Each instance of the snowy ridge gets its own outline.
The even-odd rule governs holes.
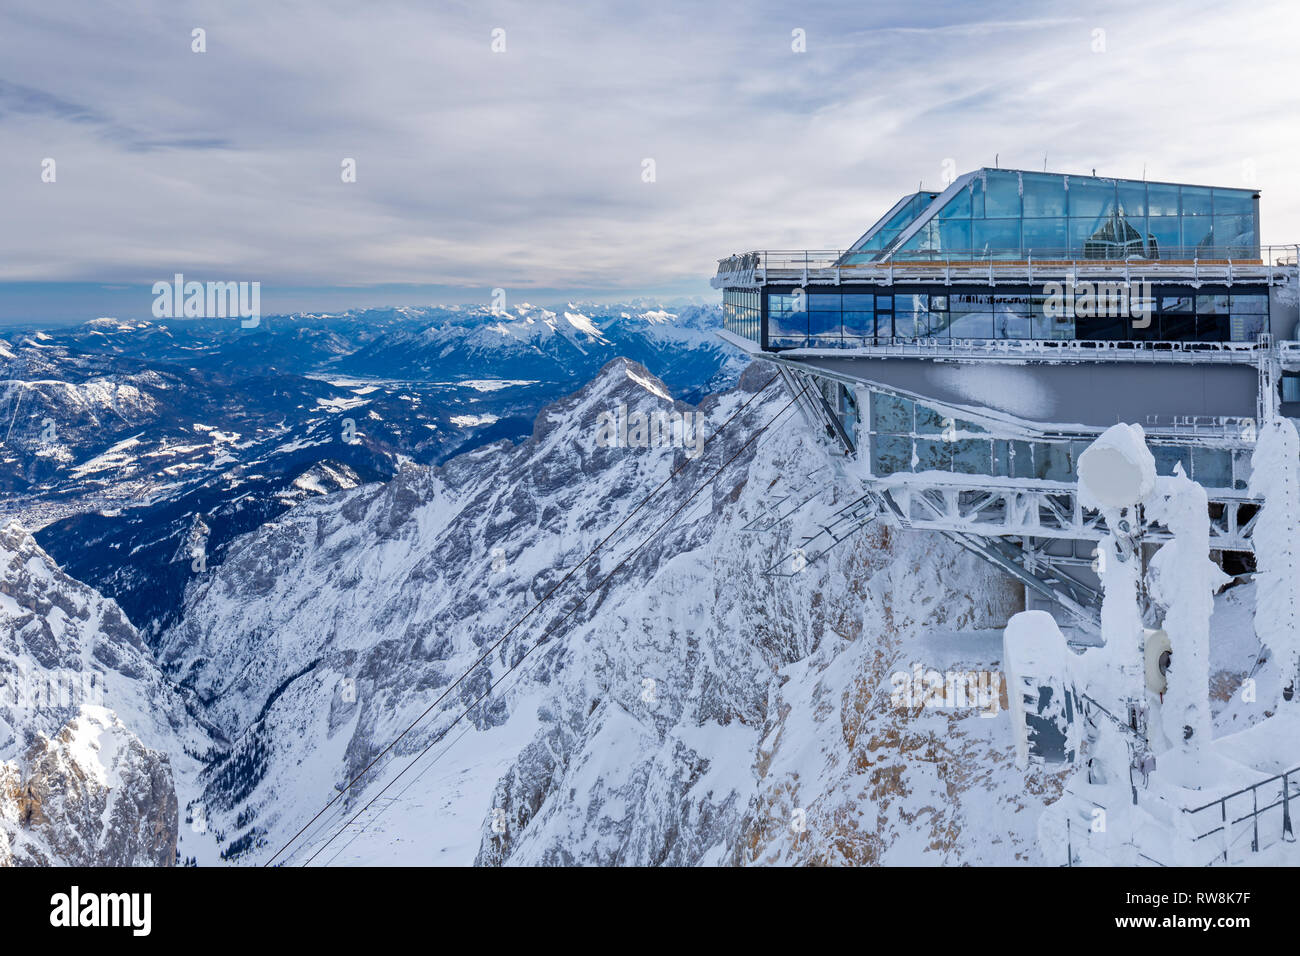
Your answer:
[[[996,666],[996,640],[951,634],[1003,621],[1017,594],[972,557],[926,538],[876,531],[787,585],[757,574],[782,546],[741,535],[770,488],[817,455],[795,427],[778,428],[753,445],[521,667],[389,792],[346,838],[324,847],[325,828],[292,862],[331,862],[582,863],[743,863],[761,860],[1017,860],[1030,855],[1029,834],[1010,821],[1019,802],[1005,717],[901,713],[889,705],[889,666],[911,643],[936,633],[950,635],[920,652],[928,665]],[[309,501],[240,542],[210,581],[191,589],[182,623],[164,637],[164,658],[177,679],[198,691],[228,735],[254,723],[228,761],[246,772],[211,771],[205,799],[243,862],[262,862],[544,593],[678,463],[681,450],[606,449],[595,445],[596,417],[610,406],[667,407],[663,384],[635,364],[617,360],[584,390],[544,410],[528,443],[477,450],[437,470],[410,468],[391,483]],[[400,745],[398,758],[374,770],[362,795],[347,802],[349,817],[566,612],[688,493],[686,483],[561,594]],[[789,400],[774,388],[751,405],[690,470],[697,482],[715,470]],[[765,378],[756,372],[702,407],[712,428],[727,419]],[[990,827],[985,848],[955,838],[956,827]],[[788,800],[807,810],[809,829],[800,835],[789,830]],[[890,794],[885,827],[869,794],[883,785]],[[949,773],[975,781],[969,796],[955,797]],[[873,752],[898,736],[917,741],[895,754]],[[954,721],[956,730],[937,751],[930,741]],[[922,810],[947,805],[933,820]],[[844,732],[850,713],[861,727]]]

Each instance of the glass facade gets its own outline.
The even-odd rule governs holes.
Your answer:
[[[992,293],[982,286],[950,286],[944,294],[829,291],[833,286],[767,293],[769,348],[853,348],[884,342],[913,339],[1143,341],[1254,342],[1268,327],[1269,299],[1266,288],[1237,286],[1217,292],[1154,286],[1149,316],[1087,314],[1105,310],[1095,307],[1084,309],[1082,296],[1073,302],[1048,295],[1038,286]]]
[[[904,240],[890,255],[900,260],[1036,259],[1256,259],[1260,256],[1257,197],[1253,190],[1195,186],[1008,170],[983,169],[959,179],[956,193],[939,208],[928,207],[912,235],[906,226],[896,237]],[[870,232],[841,262],[849,265],[881,259],[889,245],[877,243]],[[882,241],[890,223],[877,234]],[[917,223],[915,214],[904,225]]]
[[[993,437],[977,424],[949,417],[922,404],[874,390],[870,394],[869,436],[872,474],[881,477],[901,472],[939,472],[1076,483],[1078,456],[1094,441],[1095,435],[1060,441],[1024,441]],[[1149,439],[1159,475],[1172,475],[1175,464],[1181,464],[1188,475],[1206,488],[1246,490],[1250,474],[1250,449],[1214,449],[1175,444],[1153,437]]]
[[[855,347],[887,341],[922,339],[1083,341],[1254,342],[1269,328],[1268,288],[1239,282],[1229,287],[1154,286],[1137,276],[1123,290],[1116,282],[1077,280],[1066,302],[1048,293],[1060,283],[1024,285],[975,281],[964,271],[965,285],[950,284],[947,272],[944,285],[924,281],[932,272],[914,268],[898,286],[857,286],[854,272],[836,273],[837,284],[724,290],[725,327],[768,348]],[[836,266],[904,261],[977,262],[984,259],[1037,264],[1058,260],[1054,275],[1091,272],[1058,261],[1259,261],[1258,194],[1250,190],[986,168],[962,175],[943,194],[921,191],[901,199],[836,262]],[[1128,295],[1153,296],[1149,309],[1131,307]],[[1087,300],[1094,291],[1109,298],[1104,306]],[[1021,282],[1038,274],[1026,265]]]
[[[938,193],[928,192],[919,192],[901,200],[878,222],[853,245],[851,252],[861,255],[862,260],[868,261],[893,244],[904,229],[926,210],[937,197]]]
[[[723,297],[723,309],[724,327],[733,333],[755,342],[761,343],[761,294],[758,290],[742,289],[725,289]]]

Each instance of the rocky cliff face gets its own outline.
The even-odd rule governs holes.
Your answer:
[[[175,765],[192,778],[202,766],[196,757],[212,745],[203,723],[193,717],[185,699],[162,674],[138,634],[114,602],[64,574],[20,526],[12,522],[0,531],[0,864],[168,865],[175,861],[178,834]]]
[[[110,710],[87,704],[50,739],[39,735],[21,761],[0,762],[0,865],[169,866],[177,860],[178,805],[169,756],[144,746]]]
[[[596,441],[602,411],[686,411],[644,367],[617,359],[583,390],[544,409],[528,442],[479,449],[438,469],[408,468],[393,481],[310,501],[237,543],[221,567],[188,592],[182,622],[164,636],[161,653],[169,674],[196,694],[233,745],[209,770],[203,797],[228,859],[263,862],[424,710],[416,728],[305,836],[291,863],[404,862],[705,864],[762,862],[1010,862],[1028,857],[1033,814],[1015,819],[1025,787],[1012,768],[1006,717],[896,708],[889,701],[890,675],[916,657],[927,666],[997,667],[997,640],[970,636],[973,629],[1000,625],[1016,607],[1016,589],[971,557],[936,539],[881,529],[864,533],[792,580],[761,575],[788,547],[791,528],[766,539],[742,530],[760,509],[823,462],[776,385],[740,411],[768,377],[751,368],[736,389],[702,404],[709,434],[736,412],[737,419],[693,462],[678,448],[606,448]],[[572,578],[564,576],[680,464],[683,472]],[[556,594],[497,646],[513,624],[557,584]],[[487,658],[459,685],[452,683],[483,654]],[[776,426],[752,442],[756,430],[780,413]]]

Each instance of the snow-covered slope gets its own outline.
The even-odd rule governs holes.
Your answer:
[[[163,636],[162,655],[169,672],[203,699],[236,748],[209,774],[204,800],[232,859],[263,862],[427,707],[433,710],[359,786],[319,821],[292,861],[501,863],[1004,862],[1028,859],[1035,812],[1017,816],[1018,807],[1050,798],[1050,780],[1025,789],[1014,769],[1005,713],[910,711],[890,702],[891,672],[912,666],[996,669],[998,641],[980,630],[1001,625],[1018,606],[1016,589],[969,556],[934,538],[871,530],[789,582],[761,575],[786,544],[741,531],[765,501],[821,462],[789,409],[759,441],[745,442],[789,403],[776,386],[765,392],[635,520],[499,647],[491,646],[685,459],[681,449],[603,448],[596,444],[598,415],[623,403],[646,410],[670,407],[664,386],[636,364],[616,359],[582,391],[544,409],[528,442],[480,449],[437,469],[409,468],[392,482],[308,501],[235,545],[220,569],[189,591],[182,623]],[[737,388],[701,405],[711,434],[767,379],[752,369]],[[650,536],[698,484],[735,458],[658,536]],[[403,768],[467,707],[468,717],[405,772]],[[458,676],[487,651],[487,661],[437,703]],[[630,559],[603,588],[600,583],[626,555]],[[795,809],[803,811],[803,830],[789,825]]]

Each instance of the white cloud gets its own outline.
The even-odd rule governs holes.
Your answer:
[[[575,7],[522,3],[453,6],[398,2],[269,4],[87,2],[29,13],[0,12],[0,203],[0,280],[149,282],[179,272],[291,285],[435,284],[462,287],[641,289],[706,278],[718,257],[748,248],[841,248],[919,180],[936,187],[946,157],[961,171],[998,160],[1005,166],[1054,169],[1162,179],[1240,186],[1249,163],[1263,192],[1264,241],[1300,240],[1300,192],[1290,183],[1298,92],[1287,70],[1300,41],[1293,5],[1286,3],[1122,4],[1006,3],[993,21],[972,19],[969,5],[803,8],[756,3],[716,10],[686,2]],[[206,28],[208,53],[190,53],[190,29]],[[40,161],[57,159],[58,183],[40,183]],[[339,182],[344,157],[357,159],[358,183]],[[507,30],[507,53],[490,52],[491,29]],[[807,53],[790,51],[790,30],[807,30]],[[645,157],[656,160],[657,182],[640,181]],[[1106,53],[1090,50],[1096,28],[1106,30]]]

